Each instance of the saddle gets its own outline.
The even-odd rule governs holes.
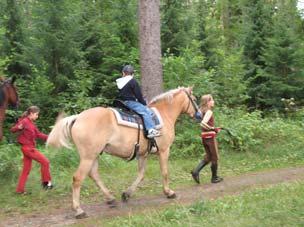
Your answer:
[[[118,124],[130,127],[137,128],[138,130],[137,142],[134,147],[134,150],[132,154],[128,159],[128,162],[132,160],[136,157],[139,150],[140,130],[144,130],[144,134],[146,139],[148,139],[148,151],[150,154],[152,150],[156,152],[159,150],[156,142],[154,138],[147,138],[147,131],[144,126],[142,116],[135,111],[132,110],[125,105],[123,101],[119,100],[114,100],[113,105],[115,107],[110,107],[110,108],[113,112],[116,118]],[[161,128],[163,124],[162,119],[157,109],[155,108],[151,108],[151,109],[154,114],[152,117],[153,122],[154,121],[156,130]]]
[[[138,128],[138,124],[141,130],[143,128],[145,136],[147,132],[144,127],[143,120],[143,118],[136,112],[130,109],[126,106],[124,105],[123,101],[119,100],[115,100],[113,103],[113,107],[110,108],[114,113],[118,124],[127,126],[129,127]],[[155,128],[157,129],[161,129],[163,124],[162,119],[157,109],[155,108],[151,108],[151,109],[154,114],[152,117],[153,122],[154,120]]]

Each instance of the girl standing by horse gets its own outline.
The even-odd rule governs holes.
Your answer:
[[[14,132],[19,132],[18,139],[18,143],[22,145],[21,150],[23,154],[23,169],[20,175],[19,181],[15,192],[22,194],[26,194],[25,189],[25,185],[32,166],[32,160],[39,162],[41,166],[41,170],[42,184],[43,188],[47,190],[54,188],[51,182],[51,178],[49,166],[49,160],[41,153],[36,149],[36,141],[35,143],[36,138],[42,139],[42,140],[46,141],[48,137],[47,135],[39,131],[34,123],[34,122],[39,116],[40,109],[36,106],[30,106],[23,114],[16,124],[11,128],[11,132],[16,133]]]
[[[209,94],[208,94],[201,97],[201,105],[200,109],[202,114],[202,120],[200,124],[202,127],[202,142],[206,153],[205,154],[204,158],[198,165],[191,173],[194,180],[199,184],[200,182],[199,177],[199,173],[207,164],[211,162],[211,170],[212,174],[211,183],[219,183],[224,179],[217,175],[218,165],[218,157],[219,159],[218,151],[218,147],[216,139],[216,135],[220,130],[220,128],[215,128],[215,123],[213,114],[212,109],[214,106],[214,102],[213,97]]]

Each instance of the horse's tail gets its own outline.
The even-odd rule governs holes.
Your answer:
[[[71,142],[71,129],[78,116],[79,115],[74,115],[63,118],[63,116],[59,115],[53,128],[48,137],[47,142],[46,141],[47,146],[51,146],[57,148],[65,147],[71,149],[72,147],[70,140]]]

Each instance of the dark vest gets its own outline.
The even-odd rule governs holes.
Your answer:
[[[213,114],[212,115],[208,122],[207,123],[210,127],[214,127],[215,126],[215,122]],[[203,128],[202,129],[203,133],[205,131],[209,131]],[[204,118],[205,113],[204,112],[202,118]]]

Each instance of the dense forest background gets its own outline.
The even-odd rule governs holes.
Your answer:
[[[165,90],[182,86],[194,85],[195,94],[199,96],[205,93],[212,93],[216,100],[217,106],[228,109],[242,109],[248,112],[261,111],[262,115],[303,118],[304,92],[304,13],[297,9],[297,0],[161,0],[161,41],[164,85]],[[42,110],[39,126],[46,131],[53,124],[58,112],[63,111],[73,114],[94,106],[103,106],[111,104],[116,92],[115,80],[119,77],[123,65],[127,63],[134,65],[137,70],[136,76],[140,81],[138,26],[138,1],[134,0],[26,0],[0,0],[0,73],[6,77],[17,76],[17,84],[21,101],[21,105],[18,111],[8,111],[5,124],[8,128],[20,113],[30,105],[38,105]]]

